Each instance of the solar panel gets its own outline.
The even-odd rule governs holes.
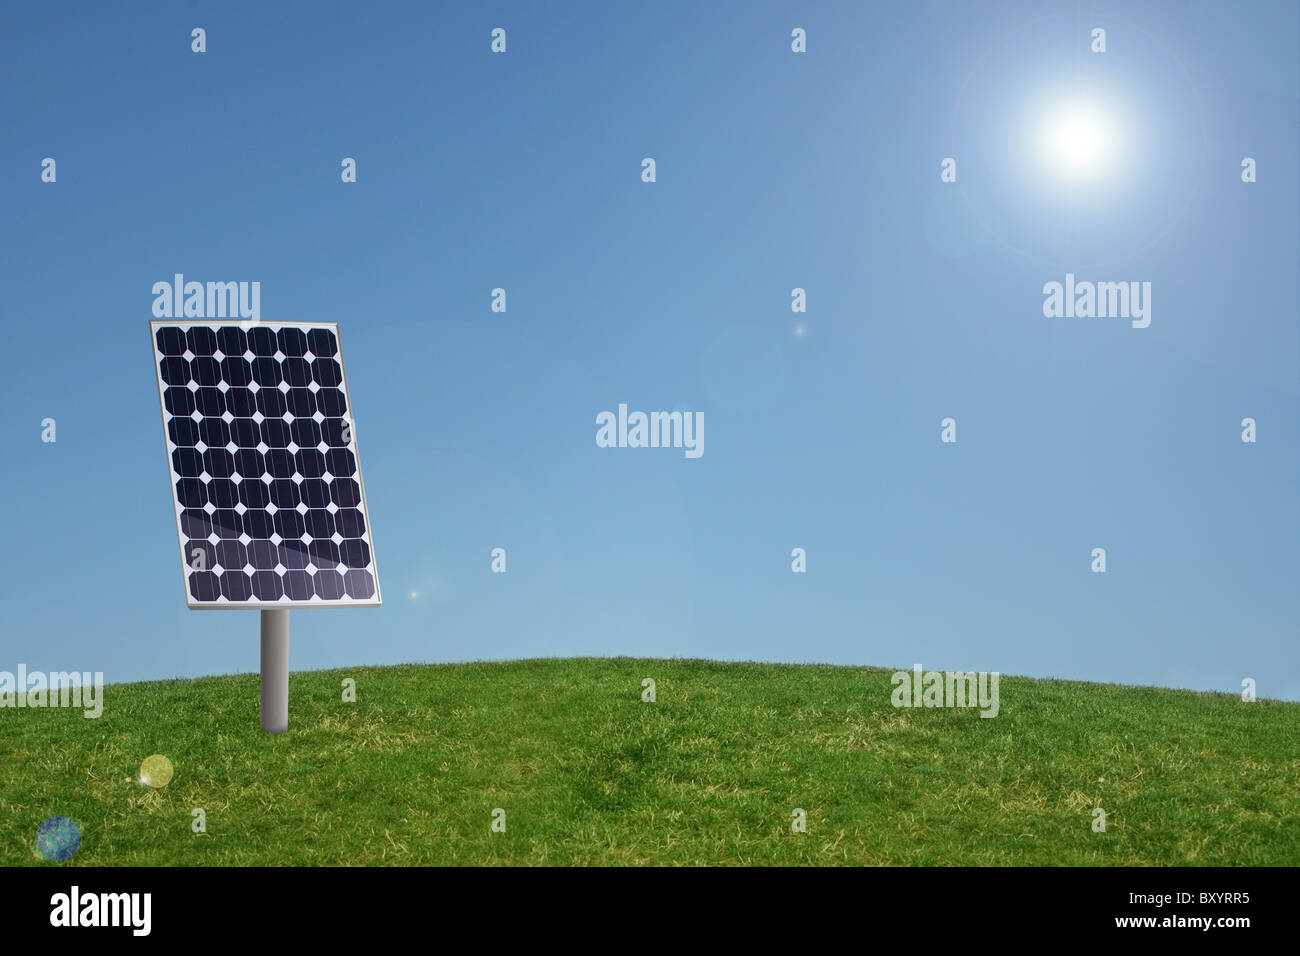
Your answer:
[[[154,320],[150,324],[188,607],[264,609],[337,606],[378,606],[381,600],[337,324]]]

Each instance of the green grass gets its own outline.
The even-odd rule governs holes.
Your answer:
[[[289,734],[273,738],[259,731],[257,675],[108,686],[102,718],[87,720],[76,710],[0,709],[0,865],[539,864],[1241,865],[1300,863],[1300,704],[1189,692],[1003,677],[1000,716],[983,720],[976,709],[894,709],[889,670],[676,660],[556,659],[499,663],[350,669],[292,674]],[[73,817],[83,830],[81,849],[67,864],[48,863],[34,849],[35,828],[52,814]],[[157,752],[171,758],[176,775],[164,789],[146,789],[137,780],[142,759]],[[192,808],[206,810],[207,834],[191,832]],[[358,702],[341,702],[341,681],[356,679]],[[791,833],[792,809],[806,810],[807,833]],[[657,702],[641,702],[641,680],[656,680]],[[1095,806],[1107,811],[1107,832],[1091,831]],[[506,810],[506,832],[491,832],[492,809]]]

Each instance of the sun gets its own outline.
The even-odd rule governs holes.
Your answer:
[[[1101,106],[1079,102],[1071,102],[1056,106],[1046,116],[1041,124],[1040,139],[1041,151],[1057,177],[1076,182],[1088,181],[1098,178],[1113,165],[1118,144],[1112,119]]]

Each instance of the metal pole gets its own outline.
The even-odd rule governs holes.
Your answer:
[[[289,609],[261,610],[261,658],[260,662],[261,712],[261,728],[272,735],[286,732],[288,727],[289,624]]]

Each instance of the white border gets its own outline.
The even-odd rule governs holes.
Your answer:
[[[283,610],[340,607],[380,607],[382,602],[373,532],[362,473],[351,395],[347,382],[346,371],[338,322],[265,321],[180,318],[176,319],[150,319],[151,349],[160,405],[160,419],[163,427],[165,460],[171,480],[170,496],[175,514],[178,548],[182,571],[182,583],[188,609]],[[361,489],[361,510],[365,521],[371,556],[370,567],[375,585],[375,594],[371,600],[292,600],[267,603],[254,601],[232,602],[223,597],[218,601],[202,602],[193,600],[188,588],[188,576],[180,518],[182,509],[176,495],[176,475],[168,448],[167,418],[164,396],[165,385],[163,381],[156,335],[158,328],[174,326],[186,330],[193,327],[219,328],[236,325],[246,332],[255,327],[312,329],[327,328],[334,332],[342,378],[341,385],[347,404],[347,421],[352,427],[351,450],[356,461],[356,479]]]

